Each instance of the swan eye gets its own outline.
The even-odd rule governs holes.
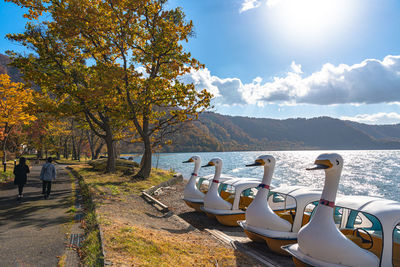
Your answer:
[[[269,164],[271,161],[269,158],[268,160]]]
[[[341,164],[340,163],[339,160],[336,160],[337,165]]]

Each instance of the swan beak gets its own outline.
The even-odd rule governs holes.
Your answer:
[[[315,164],[315,166],[310,168],[306,168],[306,170],[315,170],[324,169],[328,169],[333,167],[332,163],[328,160],[316,160],[314,164]]]
[[[189,163],[193,162],[193,159],[191,157],[189,160],[181,162],[184,163]]]
[[[254,163],[252,164],[245,165],[247,166],[245,167],[257,166],[261,166],[265,165],[265,164],[264,160],[260,159],[256,159]]]
[[[207,167],[214,166],[214,163],[213,162],[209,162],[207,165],[201,166],[203,167]]]

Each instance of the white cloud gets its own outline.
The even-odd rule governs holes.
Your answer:
[[[350,65],[342,64],[335,66],[329,63],[325,64],[320,71],[315,72],[307,77],[303,77],[297,70],[301,70],[293,61],[292,66],[293,72],[289,72],[284,78],[275,77],[273,82],[265,83],[259,87],[248,96],[247,101],[256,99],[268,102],[284,101],[289,102],[324,105],[357,103],[361,104],[384,103],[400,101],[400,56],[386,56],[382,61],[374,59],[368,59],[358,64]]]
[[[389,113],[379,112],[381,113],[371,114],[360,114],[353,117],[345,116],[340,117],[340,119],[345,120],[355,121],[356,122],[370,124],[396,124],[400,123],[400,114],[393,112]]]
[[[261,5],[261,1],[259,0],[244,0],[242,3],[241,7],[239,11],[239,13],[241,13],[251,9],[257,8]]]
[[[295,73],[301,74],[302,72],[301,66],[300,64],[296,64],[295,61],[292,61],[291,66],[292,71]]]
[[[216,101],[220,104],[228,105],[239,104],[243,104],[246,102],[242,97],[243,91],[243,85],[240,79],[236,78],[228,78],[222,79],[216,76],[212,76],[209,70],[207,68],[194,71],[181,77],[181,80],[186,83],[193,83],[197,90],[207,89],[211,93],[213,94]],[[258,76],[255,80],[261,81]]]
[[[290,66],[290,70],[284,77],[274,77],[271,82],[263,82],[262,78],[256,76],[251,83],[244,83],[238,78],[221,78],[212,75],[207,68],[185,75],[182,79],[186,82],[193,82],[198,89],[206,89],[213,93],[220,104],[230,105],[235,104],[249,104],[264,105],[270,103],[289,105],[302,104],[330,105],[341,104],[352,104],[352,105],[400,102],[400,56],[393,56],[389,55],[382,60],[368,59],[358,64],[351,65],[341,64],[337,66],[327,63],[318,71],[307,76],[303,74],[301,66],[293,61]]]
[[[284,1],[282,0],[267,0],[267,6],[271,8],[272,7],[276,6],[282,2]]]

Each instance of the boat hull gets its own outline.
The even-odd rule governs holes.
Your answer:
[[[292,257],[293,262],[296,267],[312,267],[312,266],[305,263],[293,256]]]
[[[199,212],[201,212],[203,211],[199,208],[205,203],[201,202],[191,202],[193,201],[184,200],[184,201],[187,205],[188,206],[191,208],[192,208]]]
[[[248,230],[244,229],[243,229],[248,238],[255,242],[260,243],[265,243],[266,241],[262,235],[258,234]]]
[[[237,221],[246,219],[245,218],[245,213],[239,213],[234,214],[216,214],[215,216],[216,218],[219,222],[220,223],[227,226],[239,226],[237,222]]]
[[[297,243],[297,239],[280,239],[272,238],[264,236],[265,241],[270,250],[277,254],[283,255],[286,256],[291,256],[290,254],[281,248],[282,246],[289,245],[296,243]]]
[[[216,217],[213,213],[207,212],[203,210],[202,210],[207,216],[208,217],[213,219],[217,218]]]
[[[283,246],[293,244],[297,242],[297,239],[285,239],[271,238],[261,234],[250,231],[244,228],[243,229],[244,231],[248,237],[250,239],[255,242],[260,243],[266,243],[269,249],[274,253],[286,256],[291,256],[289,253],[282,249],[281,250],[281,246]]]

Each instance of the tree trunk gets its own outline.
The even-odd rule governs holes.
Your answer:
[[[92,159],[98,159],[102,149],[105,144],[104,144],[102,140],[99,145],[95,151],[94,158]]]
[[[3,171],[6,172],[6,160],[7,156],[6,151],[6,137],[3,141],[2,148],[3,156],[2,160],[3,166],[3,168],[4,166]]]
[[[66,137],[64,143],[64,158],[67,159],[68,159],[69,155],[68,144],[68,139],[70,138]]]
[[[43,151],[41,147],[37,152],[37,158],[39,159],[43,158]]]
[[[115,142],[112,138],[111,136],[106,136],[105,141],[106,141],[107,149],[107,165],[106,172],[114,172],[116,171],[116,167],[115,148]]]
[[[90,134],[89,130],[87,130],[86,133],[88,141],[91,154],[91,159],[93,160],[95,159],[95,155],[94,140],[93,141],[94,137],[94,136]]]
[[[142,162],[141,167],[141,168],[137,174],[136,173],[135,178],[143,179],[147,179],[150,176],[152,164],[152,151],[150,139],[148,136],[144,138],[144,154],[143,154],[141,162]]]
[[[77,160],[77,156],[76,143],[75,138],[76,137],[72,136],[72,158],[73,160]]]

